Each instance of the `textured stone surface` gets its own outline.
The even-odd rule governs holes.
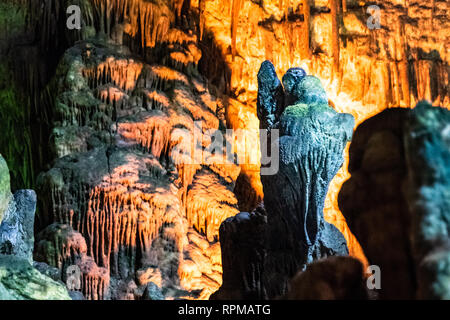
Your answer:
[[[288,281],[299,270],[305,269],[306,265],[318,259],[336,255],[348,255],[348,250],[345,238],[335,227],[324,220],[323,213],[325,199],[329,183],[342,165],[344,148],[352,136],[354,123],[353,117],[348,114],[339,114],[323,102],[323,90],[318,79],[311,76],[297,77],[298,81],[292,87],[301,89],[297,99],[311,103],[287,106],[280,117],[276,117],[277,109],[273,108],[269,114],[264,106],[274,102],[266,97],[267,104],[259,102],[259,107],[264,109],[264,117],[276,120],[268,130],[279,129],[279,140],[272,138],[279,148],[279,170],[273,175],[261,175],[264,192],[264,211],[261,207],[250,213],[242,213],[223,222],[220,235],[224,273],[222,288],[211,298],[218,299],[249,299],[273,298],[286,293]],[[266,60],[262,65],[260,73],[260,82],[267,78],[272,80],[276,78]],[[262,85],[262,91],[266,94],[266,87]]]
[[[126,289],[130,279],[141,280],[137,272],[153,268],[168,299],[191,290],[194,298],[208,298],[221,284],[221,265],[218,232],[221,221],[237,213],[237,200],[232,190],[240,171],[239,166],[203,147],[210,131],[223,133],[226,123],[219,109],[225,102],[211,93],[205,79],[197,74],[197,60],[186,64],[169,59],[159,52],[157,61],[138,57],[130,52],[130,47],[97,39],[90,39],[78,43],[66,52],[57,70],[57,74],[49,87],[56,94],[47,107],[53,112],[50,146],[54,160],[50,169],[40,174],[37,180],[37,189],[41,205],[37,226],[36,259],[61,269],[63,281],[68,266],[77,265],[82,269],[82,292],[86,299],[130,298],[140,296]],[[171,30],[179,52],[187,53],[194,45],[195,36],[189,32]],[[148,10],[149,14],[174,16],[163,3],[139,2],[142,11]],[[142,293],[147,283],[138,281],[136,292]],[[159,49],[166,53],[173,49],[162,44]]]
[[[153,282],[149,282],[146,286],[142,297],[143,300],[165,300],[164,296],[161,291],[159,287],[154,283]]]
[[[33,263],[33,267],[43,274],[56,281],[62,281],[61,272],[62,271],[55,267],[53,267],[43,262],[39,262],[35,261]]]
[[[7,209],[12,196],[10,189],[10,176],[7,164],[3,157],[0,154],[0,224],[2,220],[4,213]]]
[[[0,253],[14,255],[22,258],[26,260],[31,264],[33,260],[34,236],[34,221],[36,206],[36,193],[32,190],[19,190],[14,195],[14,197],[5,213],[4,218],[0,225]]]
[[[359,240],[370,263],[379,266],[382,272],[379,299],[414,299],[416,289],[414,270],[409,239],[409,230],[411,222],[408,206],[403,194],[404,185],[407,174],[404,149],[403,136],[404,127],[410,111],[406,109],[397,109],[386,110],[359,125],[354,134],[349,152],[349,170],[351,177],[342,186],[339,196],[339,205],[346,219],[349,226]]]
[[[450,288],[449,284],[450,274],[450,165],[450,111],[439,107],[432,107],[426,102],[421,102],[412,110],[405,129],[405,148],[408,172],[408,186],[406,190],[406,197],[412,217],[412,225],[411,232],[413,255],[417,268],[418,298],[429,299],[450,299]]]
[[[364,300],[369,299],[370,295],[367,287],[362,263],[356,259],[349,257],[332,257],[325,259],[316,261],[307,266],[306,270],[296,274],[290,282],[288,292],[283,298],[289,300]]]
[[[41,273],[36,269],[31,266],[27,260],[11,255],[0,255],[0,300],[22,300],[26,299],[39,300],[71,300],[64,285],[54,281]]]
[[[277,75],[273,64],[269,61],[264,61],[261,65],[258,75],[258,87],[261,89],[258,91],[257,104],[257,113],[260,120],[260,128],[266,129],[272,126],[277,121],[283,110],[284,106],[284,92],[283,87]]]

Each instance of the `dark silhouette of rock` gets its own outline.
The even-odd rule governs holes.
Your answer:
[[[384,111],[359,125],[354,134],[349,152],[349,171],[351,175],[350,179],[344,183],[339,194],[339,206],[350,228],[357,238],[362,246],[370,264],[379,265],[381,272],[381,288],[379,292],[379,299],[413,299],[415,294],[415,286],[414,265],[412,260],[409,240],[410,216],[407,203],[402,192],[407,174],[405,159],[403,139],[403,129],[409,113],[408,109],[395,108]]]
[[[241,213],[224,221],[220,230],[223,270],[223,284],[220,290],[214,294],[213,299],[269,299],[285,294],[289,279],[300,270],[304,270],[307,265],[315,260],[335,255],[348,255],[348,250],[345,238],[335,227],[324,220],[323,213],[324,203],[329,183],[343,163],[343,149],[352,136],[354,121],[351,115],[338,113],[328,106],[326,97],[319,80],[311,76],[295,76],[298,69],[291,69],[292,76],[288,75],[285,79],[290,89],[299,87],[297,99],[311,104],[301,103],[289,106],[278,116],[279,105],[274,104],[275,99],[267,96],[269,92],[279,92],[275,90],[267,91],[268,87],[275,89],[276,85],[264,85],[266,78],[272,84],[278,79],[270,62],[266,61],[261,66],[258,79],[260,86],[259,97],[265,96],[264,103],[258,102],[258,114],[265,127],[273,133],[275,128],[279,130],[279,139],[272,138],[272,143],[278,144],[279,156],[272,154],[272,161],[279,161],[279,170],[273,175],[261,175],[264,192],[264,210],[257,208],[253,213]],[[290,83],[296,79],[298,83]]]

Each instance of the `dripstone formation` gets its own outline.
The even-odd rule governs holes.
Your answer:
[[[32,190],[20,190],[14,193],[13,197],[10,196],[9,177],[9,171],[2,156],[0,154],[0,179],[1,185],[0,196],[1,202],[5,199],[10,199],[1,205],[4,209],[0,208],[0,300],[46,299],[47,300],[69,300],[70,297],[63,283],[54,280],[49,277],[33,266],[34,226],[34,219],[36,204],[36,193]]]
[[[223,286],[213,297],[217,299],[275,298],[286,293],[289,279],[300,270],[304,270],[313,261],[330,256],[348,254],[345,238],[334,226],[326,222],[323,217],[324,203],[329,183],[342,165],[344,148],[352,136],[354,121],[351,115],[338,113],[328,106],[328,100],[319,79],[308,75],[300,68],[289,69],[283,79],[284,91],[270,61],[264,61],[258,75],[260,85],[258,95],[258,112],[262,128],[269,130],[271,143],[275,143],[280,155],[271,154],[271,162],[279,161],[279,170],[273,175],[261,175],[265,196],[263,205],[251,213],[242,213],[225,221],[220,228],[220,236],[224,272],[223,277]],[[274,134],[274,129],[279,129],[279,139]]]

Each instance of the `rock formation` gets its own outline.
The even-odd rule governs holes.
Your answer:
[[[385,299],[393,298],[410,299],[414,297],[415,288],[413,263],[411,258],[408,231],[411,220],[408,211],[408,206],[402,192],[407,172],[405,165],[403,129],[409,113],[408,109],[395,108],[386,110],[360,124],[354,134],[349,152],[349,171],[352,177],[343,184],[339,196],[339,205],[351,229],[358,239],[370,263],[379,266],[382,271],[380,298]]]
[[[306,271],[301,271],[293,277],[289,285],[288,293],[282,298],[289,300],[366,300],[370,298],[371,294],[367,287],[363,266],[359,260],[349,257],[329,257],[331,258],[316,261],[307,266]]]
[[[8,203],[7,208],[0,223],[0,300],[20,300],[27,299],[40,300],[44,299],[51,300],[70,300],[67,290],[62,283],[56,282],[33,267],[34,225],[34,218],[36,203],[36,195],[34,191],[30,190],[18,190]],[[8,167],[4,165],[4,159],[0,154],[0,175],[2,183],[0,193],[0,199],[9,198],[10,191],[9,186],[9,174]]]
[[[404,137],[405,141],[406,166],[408,170],[408,183],[405,192],[411,215],[411,224],[410,235],[413,258],[416,266],[417,290],[417,299],[450,299],[450,290],[448,286],[448,278],[450,274],[450,252],[449,239],[450,221],[449,217],[450,213],[450,111],[439,107],[432,107],[428,102],[421,102],[412,110],[405,127]]]
[[[324,257],[336,255],[348,255],[348,250],[345,238],[335,227],[324,220],[323,213],[325,199],[329,183],[343,163],[343,151],[353,132],[354,121],[351,115],[338,113],[328,106],[328,100],[319,79],[306,75],[302,69],[290,69],[283,79],[289,97],[286,101],[294,101],[295,105],[287,105],[283,112],[278,111],[285,106],[276,101],[283,101],[283,88],[270,62],[266,61],[262,64],[259,74],[260,89],[258,104],[261,123],[271,130],[271,143],[275,143],[280,155],[271,154],[271,165],[279,161],[279,169],[272,175],[261,175],[264,192],[264,209],[260,208],[251,213],[241,213],[235,217],[227,219],[220,228],[220,239],[223,253],[224,283],[220,290],[213,297],[217,299],[275,298],[286,293],[288,281],[299,270],[304,270],[307,264]],[[279,138],[274,137],[274,130],[279,130]]]
[[[448,0],[313,1],[191,0],[2,0],[0,14],[0,147],[11,172],[11,190],[31,188],[37,191],[36,245],[34,266],[69,286],[71,297],[94,299],[206,298],[222,284],[222,266],[219,239],[220,223],[242,211],[238,218],[222,225],[225,245],[248,255],[240,258],[224,252],[224,269],[237,268],[238,275],[224,273],[224,283],[249,297],[272,297],[286,291],[288,278],[307,262],[322,256],[328,231],[345,240],[350,255],[368,265],[364,252],[346,222],[356,229],[373,261],[383,266],[392,256],[402,271],[386,271],[385,280],[398,278],[398,287],[384,286],[386,296],[398,289],[402,297],[410,296],[416,285],[416,264],[431,252],[420,249],[417,258],[408,239],[410,213],[407,204],[414,202],[413,196],[399,196],[399,189],[408,174],[404,141],[407,120],[395,130],[376,124],[382,132],[370,139],[364,168],[355,168],[351,182],[360,181],[346,194],[345,219],[338,208],[338,192],[347,178],[347,155],[351,131],[348,116],[334,115],[330,108],[353,115],[356,125],[390,107],[414,107],[422,98],[449,109]],[[212,131],[224,133],[226,129],[244,129],[256,133],[259,128],[283,130],[282,147],[306,139],[337,146],[332,152],[319,144],[293,151],[296,165],[282,167],[275,179],[260,179],[260,142],[253,138],[240,142],[226,136],[223,147],[241,158],[240,147],[245,147],[244,157],[258,159],[255,163],[234,164],[230,161],[218,161],[217,152],[208,149]],[[269,218],[281,226],[289,208],[288,221],[297,228],[289,241],[303,241],[308,247],[285,261],[289,276],[274,273],[273,279],[265,279],[263,271],[244,273],[266,261]],[[436,261],[445,261],[445,248],[426,259],[421,279],[423,289],[436,279]],[[293,202],[320,204],[303,208],[288,206],[275,197],[291,176],[300,183],[287,194]],[[30,255],[29,245],[19,238],[13,239],[6,231],[4,251]],[[80,31],[66,28],[68,5],[79,5],[82,14]],[[0,175],[0,221],[13,195],[1,189],[9,177]],[[353,195],[370,189],[373,182],[378,187],[376,197],[360,196],[378,209],[370,209]],[[3,229],[16,230],[19,221],[29,221],[28,210],[19,216],[10,215]],[[368,5],[380,7],[380,28],[372,28]],[[372,223],[390,234],[383,240],[374,232],[372,237],[363,229]],[[257,229],[262,233],[248,240],[239,228]],[[333,133],[342,120],[338,135],[312,135],[300,129]],[[295,166],[312,169],[313,177],[291,168]],[[204,137],[192,145],[186,141],[202,133]],[[404,226],[385,223],[396,213],[395,220]],[[378,162],[378,149],[388,157]],[[277,247],[279,240],[273,232],[273,245]],[[368,212],[366,222],[358,217]],[[371,219],[381,207],[380,217]],[[424,183],[414,182],[418,190]],[[275,74],[284,74],[281,82]],[[349,205],[352,198],[358,208]],[[264,206],[257,206],[268,196]],[[301,162],[311,158],[318,162]]]
[[[363,247],[370,263],[379,266],[382,273],[379,295],[380,299],[448,299],[448,291],[444,285],[448,272],[447,264],[448,254],[448,219],[446,213],[450,207],[448,189],[448,170],[449,156],[448,135],[449,111],[439,107],[432,107],[428,102],[421,102],[413,109],[393,109],[387,110],[361,124],[356,130],[350,150],[350,162],[349,169],[352,176],[343,186],[339,198],[339,203],[348,222]]]

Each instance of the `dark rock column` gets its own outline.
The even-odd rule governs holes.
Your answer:
[[[262,127],[270,131],[271,143],[275,143],[280,154],[271,154],[271,162],[279,161],[279,170],[273,175],[261,175],[265,198],[264,202],[265,212],[242,213],[224,222],[221,227],[220,239],[222,251],[223,275],[223,286],[212,298],[219,299],[266,298],[271,299],[286,293],[289,280],[300,270],[304,270],[306,265],[318,259],[334,255],[348,255],[348,250],[345,239],[335,227],[324,220],[323,213],[324,203],[329,184],[343,163],[343,150],[352,136],[354,120],[351,115],[338,113],[328,106],[328,100],[319,79],[312,76],[306,76],[301,68],[291,68],[282,80],[289,100],[279,97],[282,88],[272,65],[269,61],[264,61],[258,74],[259,89],[258,98],[258,114]],[[286,106],[278,101],[294,101],[294,105]],[[279,138],[273,133],[279,129]]]

